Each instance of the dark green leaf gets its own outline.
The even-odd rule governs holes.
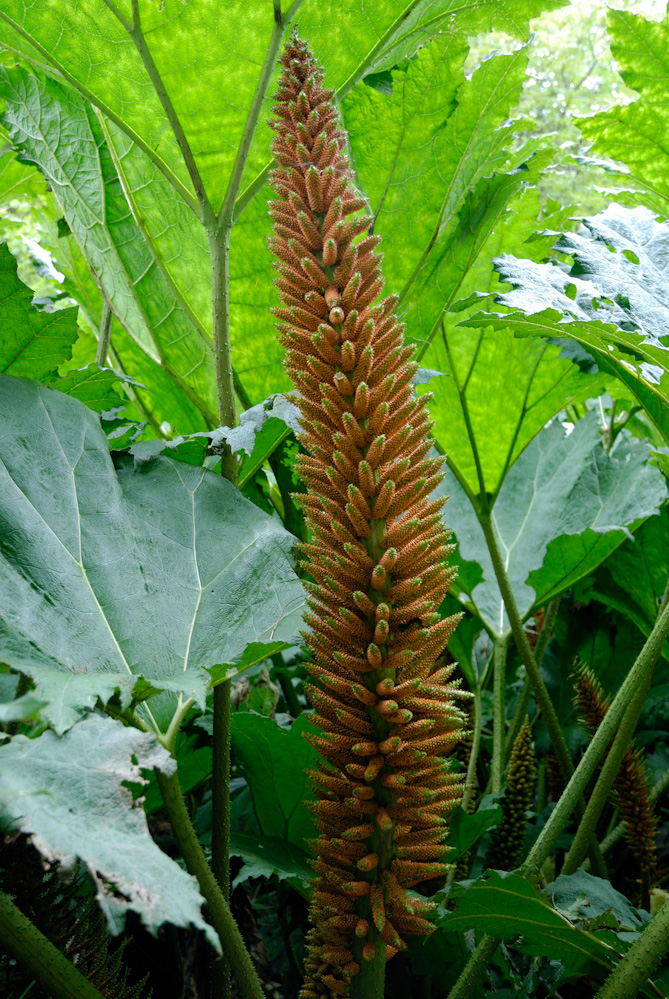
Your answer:
[[[311,797],[307,779],[308,772],[315,764],[316,754],[301,736],[304,732],[313,731],[306,714],[299,715],[288,731],[279,727],[273,719],[251,712],[233,714],[231,730],[233,751],[241,766],[252,793],[254,805],[262,831],[266,836],[275,837],[304,848],[306,841],[316,835],[312,816],[305,804]]]
[[[279,880],[287,880],[297,888],[302,894],[306,894],[308,883],[314,875],[308,863],[309,854],[297,845],[279,838],[266,836],[252,836],[232,828],[231,833],[231,855],[241,857],[245,864],[232,882],[234,887],[250,878],[278,876]]]
[[[632,930],[639,930],[648,919],[649,915],[634,908],[626,897],[614,889],[610,882],[594,876],[581,869],[571,875],[562,875],[545,888],[543,894],[551,901],[555,908],[562,912],[570,921],[584,920],[588,922],[606,913],[611,913],[620,926]]]
[[[446,844],[450,851],[447,856],[448,862],[455,862],[488,830],[498,825],[502,820],[503,814],[499,802],[491,795],[487,795],[481,801],[476,811],[470,814],[458,808],[453,811],[449,824],[449,830]]]
[[[455,885],[450,896],[456,903],[454,911],[440,916],[438,922],[443,929],[453,932],[474,929],[508,941],[522,936],[521,949],[529,953],[559,959],[563,964],[563,979],[577,978],[593,973],[603,978],[617,962],[619,952],[595,935],[578,929],[563,915],[541,898],[537,889],[521,876],[515,874],[509,875],[488,871],[485,876],[469,886]],[[640,995],[647,996],[654,995],[650,988],[644,987]]]

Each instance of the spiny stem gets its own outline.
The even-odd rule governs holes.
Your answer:
[[[558,762],[565,781],[569,781],[575,771],[560,724],[542,676],[529,644],[528,638],[522,623],[508,575],[501,555],[490,512],[478,511],[477,515],[484,534],[515,642],[531,683]],[[595,841],[590,845],[593,868],[598,877],[606,877],[606,869],[597,844]],[[582,814],[585,807],[581,792],[576,802],[577,811]]]
[[[650,687],[655,666],[660,655],[664,639],[669,632],[669,603],[667,603],[668,584],[662,604],[662,609],[652,633],[641,652],[633,671],[638,669],[639,675],[638,681],[632,690],[622,719],[582,818],[565,861],[562,874],[573,874],[584,859],[587,844],[594,833],[598,819],[607,801],[626,751],[631,741]]]
[[[505,725],[505,670],[508,642],[507,638],[497,638],[494,643],[493,656],[494,679],[493,686],[493,744],[492,767],[492,793],[501,793],[505,766],[504,753]]]
[[[213,750],[212,771],[212,848],[211,869],[225,901],[229,906],[230,898],[230,793],[229,789],[230,773],[230,700],[231,684],[228,680],[215,687],[213,695],[213,733],[212,746]],[[227,999],[230,995],[230,965],[225,959],[212,967],[216,999]]]
[[[505,746],[505,759],[508,760],[514,743],[528,709],[532,693],[532,685],[528,675],[527,676],[506,737]],[[559,596],[548,603],[542,627],[535,647],[534,654],[536,663],[540,668],[544,653],[553,631],[561,598]]]
[[[169,777],[158,771],[157,779],[174,835],[189,872],[195,876],[205,900],[210,920],[220,939],[224,952],[229,960],[241,999],[263,999],[263,991],[240,933],[229,907],[206,859],[189,816],[176,773]]]
[[[473,692],[474,696],[473,707],[474,705],[474,720],[473,735],[471,751],[467,769],[465,789],[463,795],[461,807],[465,812],[468,810],[469,802],[476,784],[476,770],[480,746],[482,726],[481,693],[481,688],[479,683],[477,683]]]
[[[645,678],[648,672],[652,673],[656,659],[669,632],[669,605],[666,604],[628,676],[624,681],[568,784],[532,849],[524,866],[527,870],[540,868],[550,853],[560,833],[566,824],[580,796],[588,784],[608,746],[625,711],[632,700],[636,690],[645,683]]]
[[[448,999],[470,999],[475,994],[477,985],[483,980],[488,966],[494,955],[500,942],[497,938],[484,934],[472,954],[449,994]]]
[[[595,999],[634,999],[647,979],[653,972],[669,948],[669,903],[665,903],[660,909],[616,967],[603,986],[596,994]]]
[[[96,354],[96,363],[101,367],[105,366],[107,362],[107,355],[109,350],[113,313],[111,307],[106,298],[103,298],[103,307],[99,330],[99,336]]]
[[[46,991],[50,995],[56,995],[61,999],[103,999],[102,995],[32,922],[23,913],[5,893],[0,891],[0,943],[4,949],[18,960]]]

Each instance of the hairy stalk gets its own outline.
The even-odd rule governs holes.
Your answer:
[[[659,648],[656,657],[636,688],[621,721],[610,750],[607,755],[595,786],[589,797],[585,812],[580,822],[561,872],[566,875],[573,874],[578,868],[584,859],[590,839],[594,836],[598,820],[608,800],[622,762],[631,742],[651,684],[653,669],[659,655]]]
[[[574,769],[559,721],[532,651],[516,605],[515,599],[498,544],[490,514],[480,513],[479,519],[491,557],[496,577],[502,596],[515,642],[531,683],[564,779],[568,780]]]
[[[449,994],[448,999],[469,999],[476,994],[476,988],[483,981],[489,964],[495,954],[501,940],[499,940],[484,933]]]
[[[5,893],[0,891],[0,942],[3,948],[17,959],[49,994],[55,994],[60,999],[103,999],[101,994],[61,952],[21,911]]]
[[[212,779],[211,797],[212,818],[211,869],[226,904],[230,903],[230,714],[231,681],[227,680],[215,687],[213,694]],[[212,989],[215,999],[228,999],[231,993],[230,968],[229,962],[224,957],[212,966]]]
[[[502,789],[505,766],[504,750],[505,730],[505,695],[506,679],[505,672],[508,638],[496,638],[494,643],[493,656],[493,729],[492,780],[492,793],[499,793]]]
[[[529,854],[525,866],[527,870],[540,868],[550,853],[559,835],[566,824],[579,798],[583,793],[603,757],[628,706],[632,707],[635,692],[646,683],[647,674],[651,674],[669,631],[669,603],[663,608],[650,635],[639,654],[636,661],[614,699],[602,723],[593,737],[566,788]]]
[[[484,534],[515,642],[531,683],[545,724],[564,779],[568,782],[574,772],[574,768],[559,721],[530,645],[518,611],[510,581],[500,551],[490,513],[481,511],[477,514]],[[592,864],[597,876],[606,877],[606,869],[596,841],[590,844]],[[577,812],[582,813],[585,806],[581,795],[576,804]]]
[[[476,786],[476,771],[480,747],[482,726],[481,695],[481,690],[480,683],[477,682],[474,691],[474,702],[473,700],[474,714],[473,739],[467,769],[465,785],[461,806],[464,811],[468,810],[470,800],[473,792]]]
[[[523,688],[506,736],[504,754],[508,761],[515,740],[526,716],[532,695],[532,684],[528,674],[524,683]],[[541,667],[543,656],[553,631],[561,598],[559,596],[551,600],[548,604],[539,636],[534,651],[534,657],[538,667]]]
[[[295,467],[309,491],[299,496],[312,537],[298,547],[311,596],[306,620],[313,630],[305,638],[315,661],[307,666],[313,681],[305,690],[316,711],[308,716],[320,733],[307,736],[322,758],[312,776],[319,836],[314,842],[316,874],[301,999],[342,996],[382,999],[385,961],[405,946],[404,935],[431,933],[431,902],[408,895],[406,889],[449,870],[444,860],[447,812],[459,799],[462,784],[443,754],[459,740],[464,716],[453,700],[459,691],[441,657],[457,618],[441,620],[438,611],[453,576],[445,560],[450,551],[441,517],[442,501],[431,497],[442,476],[442,458],[431,459],[426,395],[416,399],[411,386],[413,348],[404,344],[393,297],[378,300],[384,286],[376,250],[380,237],[367,235],[372,219],[358,215],[367,203],[354,186],[336,106],[306,45],[293,35],[283,57],[275,111],[273,151],[279,166],[269,178],[278,197],[270,206],[281,308],[273,310],[280,321],[287,370],[300,393],[303,454]]]
[[[197,880],[206,904],[210,922],[218,934],[224,952],[230,964],[241,999],[263,999],[263,991],[236,922],[224,897],[220,887],[207,861],[190,818],[181,790],[177,773],[169,777],[157,770],[157,778],[172,830],[188,870]]]
[[[635,999],[641,987],[657,966],[669,949],[669,904],[666,901],[619,963],[596,995],[594,999]]]
[[[113,313],[108,301],[104,297],[102,315],[99,330],[99,336],[96,353],[96,362],[101,368],[107,364],[107,357],[109,350]]]

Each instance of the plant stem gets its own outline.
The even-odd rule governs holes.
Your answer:
[[[302,710],[297,693],[293,685],[290,674],[280,653],[269,656],[276,670],[276,674],[289,712],[293,718],[297,718]]]
[[[96,353],[96,363],[101,367],[105,366],[107,362],[107,355],[109,350],[113,313],[111,307],[106,298],[103,298],[103,307],[101,320],[99,330],[99,336]]]
[[[60,999],[103,999],[101,994],[47,937],[43,935],[4,892],[0,891],[0,942],[3,948],[25,967],[49,995],[56,995]]]
[[[169,777],[157,770],[157,779],[176,841],[189,872],[196,877],[207,906],[210,922],[218,934],[224,952],[229,960],[241,999],[264,999],[261,986],[238,927],[232,915],[228,904],[208,864],[187,810],[176,773]]]
[[[577,870],[584,858],[588,842],[593,835],[600,815],[608,799],[626,751],[630,744],[650,687],[655,666],[659,657],[664,639],[669,630],[669,604],[656,622],[656,628],[666,618],[665,630],[663,636],[651,644],[650,637],[639,656],[645,656],[639,670],[640,675],[637,683],[634,687],[618,729],[584,813],[564,863],[562,874],[572,874]]]
[[[528,675],[526,677],[522,691],[506,736],[505,749],[505,758],[508,762],[515,739],[519,732],[528,709],[532,693],[532,685]],[[537,640],[534,652],[534,657],[538,667],[541,667],[544,653],[553,631],[561,598],[559,596],[548,603],[541,631]]]
[[[450,992],[447,999],[470,999],[475,993],[476,987],[484,978],[486,970],[500,943],[500,939],[484,934],[475,949]]]
[[[518,611],[510,581],[502,557],[495,532],[490,511],[479,511],[477,513],[492,560],[493,566],[510,624],[513,637],[530,681],[564,779],[568,783],[574,772],[574,768],[559,721],[538,666],[529,644],[528,638]],[[593,869],[598,876],[606,878],[606,869],[597,844],[594,840],[591,846]],[[584,802],[580,792],[575,804],[578,814],[584,811]]]
[[[574,769],[556,713],[532,651],[517,608],[510,581],[502,558],[490,513],[481,512],[478,516],[492,560],[495,573],[509,620],[514,639],[533,689],[564,779],[568,781]]]
[[[479,683],[477,682],[474,692],[474,723],[472,744],[470,756],[467,769],[465,787],[461,804],[461,808],[465,811],[467,811],[472,794],[476,785],[476,769],[480,747],[482,724],[481,697],[481,688]]]
[[[213,708],[212,817],[211,869],[225,901],[229,906],[230,898],[230,793],[229,789],[230,771],[230,702],[231,682],[227,680],[213,688]],[[224,959],[211,967],[215,996],[226,999],[230,996],[230,967],[228,962]]]
[[[352,978],[350,994],[351,999],[384,999],[385,985],[386,945],[378,938],[376,944],[376,953],[373,961],[367,961],[361,957],[361,951],[355,955],[360,967],[360,973]]]
[[[493,667],[494,671],[493,690],[493,743],[492,766],[492,793],[501,793],[505,766],[504,751],[505,729],[505,689],[506,681],[505,672],[508,638],[495,638],[493,653]]]
[[[650,635],[587,748],[573,775],[531,850],[524,866],[527,870],[541,868],[575,807],[608,747],[619,723],[638,688],[645,685],[646,673],[651,673],[669,630],[669,604],[666,604],[658,618]]]
[[[669,948],[669,904],[666,901],[613,971],[602,987],[597,993],[595,999],[634,999],[646,980],[653,972]]]

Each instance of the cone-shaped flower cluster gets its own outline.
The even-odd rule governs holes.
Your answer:
[[[308,691],[319,733],[310,738],[323,760],[313,778],[319,838],[313,844],[317,859],[303,998],[346,995],[363,962],[388,957],[404,946],[403,935],[429,933],[431,904],[409,897],[404,889],[443,873],[447,814],[462,792],[445,757],[461,734],[462,712],[453,704],[458,685],[448,683],[452,668],[438,662],[457,619],[440,620],[438,610],[453,577],[444,560],[450,551],[441,518],[442,501],[431,497],[442,477],[440,459],[429,458],[428,396],[414,397],[411,381],[418,366],[410,362],[413,348],[403,346],[403,328],[394,315],[395,298],[378,300],[383,287],[376,250],[380,238],[364,234],[372,220],[359,214],[366,202],[355,190],[332,92],[321,87],[322,75],[306,45],[293,35],[281,60],[283,69],[276,96],[273,152],[279,165],[270,178],[278,199],[270,205],[281,308],[277,309],[287,369],[300,393],[303,454],[296,468],[310,490],[299,496],[314,540],[300,547],[303,568],[311,578],[307,641],[314,657]]]
[[[650,793],[644,760],[641,751],[632,744],[627,747],[612,790],[612,802],[619,811],[625,825],[625,837],[631,851],[638,861],[642,872],[649,875],[656,863],[656,851],[657,817]],[[609,710],[610,702],[593,670],[583,662],[575,663],[573,678],[576,695],[576,705],[581,722],[593,736]]]
[[[535,750],[529,718],[526,716],[513,745],[508,767],[506,792],[503,804],[503,821],[492,833],[487,860],[488,866],[498,869],[511,870],[518,866],[521,860],[526,836],[527,820],[527,812],[533,803],[536,774]]]

